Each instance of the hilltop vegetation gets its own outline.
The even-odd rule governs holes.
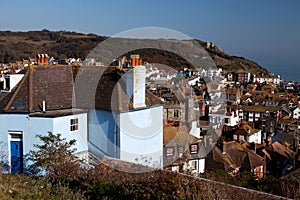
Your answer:
[[[99,36],[92,34],[84,34],[72,32],[60,31],[53,32],[55,31],[41,30],[43,31],[16,32],[4,31],[0,32],[0,63],[6,63],[16,61],[24,59],[28,59],[28,57],[34,57],[40,53],[46,53],[55,58],[64,59],[68,57],[71,57],[84,59],[87,54],[96,46],[101,42],[107,38],[105,37]]]
[[[24,59],[28,59],[28,57],[34,57],[40,53],[45,53],[58,59],[64,59],[69,57],[85,59],[89,52],[100,43],[106,39],[107,37],[95,35],[96,34],[85,34],[73,32],[61,31],[50,31],[45,29],[41,31],[18,32],[4,31],[0,31],[0,63],[8,63]],[[268,71],[256,63],[241,57],[231,56],[222,51],[219,47],[215,46],[214,47],[206,48],[206,43],[200,40],[195,40],[207,50],[215,62],[217,66],[226,71],[231,71],[235,72],[239,70],[245,70],[250,72],[253,74],[269,74]],[[145,61],[164,64],[175,68],[176,69],[182,69],[185,67],[190,67],[190,64],[188,63],[182,58],[169,52],[164,52],[154,49],[151,50],[147,49],[134,51],[140,54]]]

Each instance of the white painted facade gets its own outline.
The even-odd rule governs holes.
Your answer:
[[[203,77],[210,77],[208,78],[213,79],[220,76],[222,72],[222,69],[220,68],[216,69],[207,69],[209,70],[201,69],[203,70],[198,73],[198,74]]]
[[[11,163],[10,157],[11,158],[10,144],[13,135],[20,135],[21,141],[23,146],[23,150],[24,168],[26,168],[26,162],[25,160],[28,155],[30,151],[35,149],[34,144],[39,144],[42,142],[35,136],[38,134],[43,135],[47,135],[49,131],[55,134],[60,133],[62,138],[66,138],[67,141],[74,139],[76,140],[76,153],[83,152],[88,150],[87,139],[87,113],[76,114],[72,115],[56,117],[52,118],[48,117],[32,117],[27,114],[10,114],[2,113],[0,116],[0,122],[1,126],[0,133],[0,141],[3,142],[5,149],[2,149],[2,151],[7,153],[7,160],[5,161],[10,167]],[[70,119],[78,119],[78,130],[74,131],[70,131]]]
[[[193,175],[197,175],[201,173],[204,173],[205,171],[205,160],[204,158],[202,159],[189,160],[189,168],[191,171]]]
[[[89,150],[94,154],[100,157],[107,156],[119,158],[118,147],[119,149],[119,139],[118,135],[119,129],[117,126],[118,116],[114,115],[113,111],[99,110],[89,110],[89,120],[88,124],[89,128],[88,140]]]
[[[198,126],[198,122],[197,121],[193,121],[191,124],[191,128],[189,132],[189,134],[197,138],[200,138],[200,134],[201,130],[200,131],[200,126]]]
[[[160,168],[164,167],[163,166],[163,108],[162,106],[158,106],[140,110],[136,110],[128,112],[120,113],[119,119],[120,135],[120,159],[126,161],[140,164],[153,167]]]
[[[299,119],[300,117],[300,109],[298,106],[297,108],[293,110],[293,118],[295,119]]]
[[[116,113],[111,111],[97,110],[91,110],[89,114],[89,135],[88,140],[89,146],[89,150],[96,155],[101,156],[109,156],[117,158],[121,160],[144,165],[159,168],[163,167],[163,106],[157,106],[148,108],[126,112]]]
[[[3,88],[0,88],[0,90],[3,90],[7,92],[11,92],[14,87],[20,82],[24,75],[25,74],[6,74],[5,76],[4,74],[0,80],[2,82],[3,80]]]
[[[235,115],[235,111],[233,111],[230,116],[225,116],[225,125],[230,126],[234,126],[238,124],[240,120],[239,116],[236,114]],[[238,112],[237,110],[236,112]]]
[[[253,130],[256,132],[253,134],[248,136],[248,142],[251,143],[252,143],[252,142],[257,144],[261,144],[262,139],[262,135],[261,130]]]

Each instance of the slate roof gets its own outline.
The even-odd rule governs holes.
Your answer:
[[[9,94],[5,96],[2,100],[0,104],[0,110],[6,112],[21,112],[30,113],[35,112],[42,111],[42,104],[44,100],[46,103],[46,110],[65,109],[72,107],[73,81],[71,68],[67,66],[40,66],[36,67],[32,67],[28,68],[23,78],[15,89]]]

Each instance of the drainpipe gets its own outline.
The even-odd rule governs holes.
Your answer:
[[[45,113],[46,111],[46,102],[44,100],[42,103],[42,112]]]

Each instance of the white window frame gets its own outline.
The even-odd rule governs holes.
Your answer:
[[[174,155],[174,147],[166,147],[166,157],[173,157]]]
[[[71,119],[70,120],[70,132],[75,132],[79,130],[79,119],[77,118],[73,118]]]

